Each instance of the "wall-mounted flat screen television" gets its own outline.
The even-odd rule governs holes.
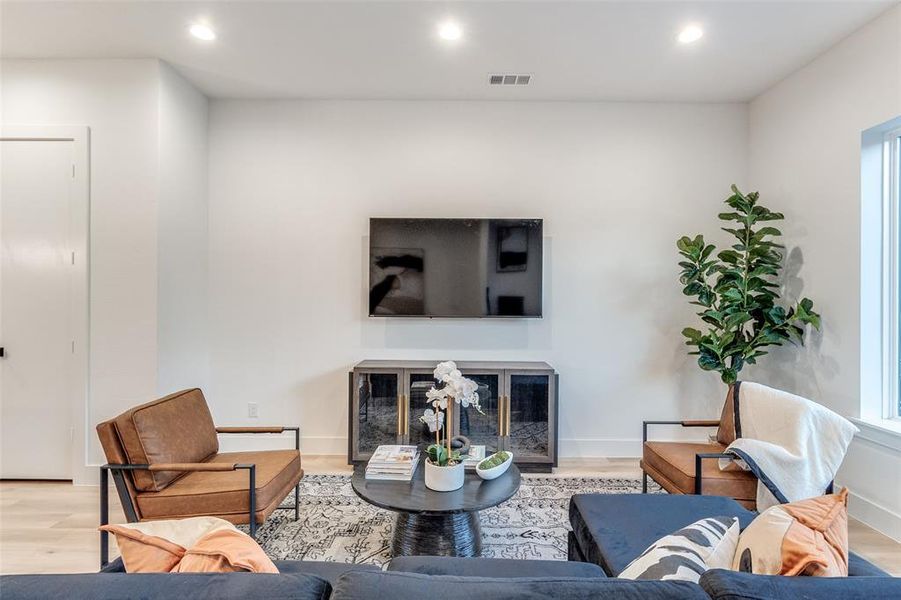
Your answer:
[[[542,317],[542,219],[443,219],[421,218],[371,218],[370,222],[369,275],[369,315],[391,317]]]

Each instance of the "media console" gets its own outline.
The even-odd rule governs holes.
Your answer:
[[[452,413],[451,435],[465,435],[474,444],[485,445],[487,454],[504,449],[512,452],[516,463],[522,471],[548,472],[557,465],[558,375],[551,366],[543,362],[457,361],[458,367],[466,377],[476,381],[483,415],[471,407],[463,408],[457,405]],[[355,365],[349,376],[349,431],[348,463],[366,462],[380,444],[413,444],[425,446],[434,441],[434,436],[419,419],[425,409],[430,407],[425,394],[435,383],[432,373],[438,361],[366,360]]]

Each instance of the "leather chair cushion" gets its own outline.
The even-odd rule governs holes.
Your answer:
[[[201,390],[192,389],[175,393],[158,400],[133,408],[114,419],[118,435],[130,463],[135,464],[178,463],[204,462],[218,452],[218,439],[210,412]],[[137,491],[160,491],[177,479],[184,477],[184,473],[168,472],[133,471],[134,483]]]
[[[662,475],[662,481],[655,478],[662,487],[671,493],[694,494],[695,478],[695,455],[699,453],[719,453],[725,449],[725,445],[712,443],[668,442],[644,442],[642,466],[646,466],[653,475]],[[736,465],[731,465],[725,470],[719,470],[717,459],[705,459],[702,464],[702,493],[708,495],[727,496],[742,501],[756,501],[757,479],[752,473],[742,470]]]
[[[192,517],[209,515],[222,518],[235,523],[248,523],[249,500],[248,493],[249,478],[248,469],[217,472],[191,472],[173,482],[161,491],[138,493],[137,502],[143,520]],[[262,523],[299,482],[302,476],[300,453],[296,450],[274,450],[270,451],[223,453],[218,454],[206,462],[256,464],[256,521]]]

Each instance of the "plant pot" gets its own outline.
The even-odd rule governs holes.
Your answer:
[[[425,466],[425,486],[432,490],[442,492],[452,491],[458,489],[463,486],[465,475],[464,464],[461,462],[455,465],[442,467],[433,464],[426,459]]]
[[[493,480],[500,476],[508,470],[513,461],[513,452],[507,451],[509,455],[506,461],[492,468],[483,470],[477,464],[476,471],[478,476],[484,480]]]

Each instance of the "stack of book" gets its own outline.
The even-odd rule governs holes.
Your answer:
[[[391,445],[381,445],[375,450],[366,467],[366,479],[375,480],[387,480],[410,481],[418,465],[420,454],[417,446]]]

